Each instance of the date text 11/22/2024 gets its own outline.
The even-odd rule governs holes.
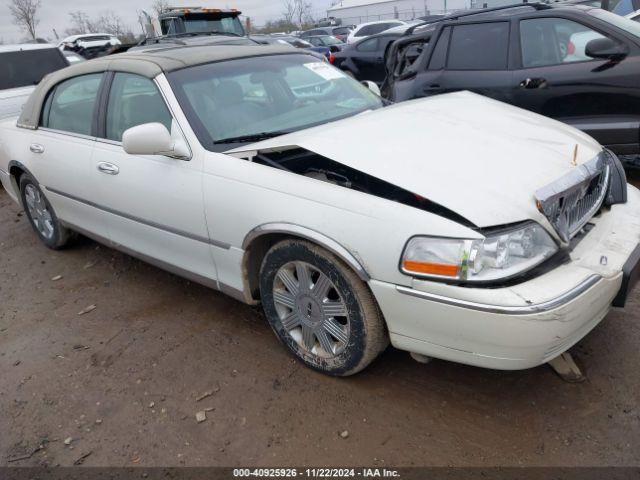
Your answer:
[[[400,474],[397,470],[382,468],[362,468],[358,469],[350,468],[306,468],[302,469],[290,468],[267,468],[243,469],[233,469],[233,478],[252,477],[268,478],[285,477],[322,478],[355,478],[359,477],[366,478],[399,478]]]

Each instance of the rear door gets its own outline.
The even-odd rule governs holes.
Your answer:
[[[640,57],[637,47],[625,41],[624,37],[614,37],[609,33],[575,20],[558,17],[520,19],[517,34],[521,67],[515,71],[513,81],[514,103],[519,106],[573,125],[592,135],[595,139],[618,153],[634,153],[638,148],[640,126]],[[629,44],[630,55],[618,62],[590,58],[585,52],[587,44],[592,40],[606,38]]]
[[[414,96],[424,96],[463,90],[467,90],[503,101],[509,101],[512,75],[508,67],[509,59],[510,22],[500,21],[457,25],[446,27],[439,39],[428,66],[428,73],[417,86]]]
[[[104,74],[96,73],[75,77],[61,82],[49,92],[44,105],[39,128],[33,132],[28,152],[24,153],[30,157],[29,163],[33,174],[40,184],[59,218],[77,229],[86,231],[103,237],[107,235],[103,213],[93,206],[94,189],[90,180],[90,171],[95,142],[96,116]]]

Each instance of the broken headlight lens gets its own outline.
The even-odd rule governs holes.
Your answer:
[[[405,248],[401,262],[401,269],[404,273],[418,277],[453,280],[467,282],[487,282],[503,280],[519,275],[539,265],[558,251],[558,246],[546,230],[536,223],[530,222],[509,229],[487,234],[484,239],[477,240],[430,237],[415,237],[410,240]]]

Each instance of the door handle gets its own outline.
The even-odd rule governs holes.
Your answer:
[[[546,88],[548,84],[547,83],[546,79],[542,78],[526,78],[520,82],[519,86],[522,88],[529,89]]]
[[[30,145],[30,151],[37,154],[41,154],[44,153],[45,150],[43,146],[35,143]]]
[[[97,168],[100,172],[111,175],[117,175],[119,172],[119,167],[113,164],[105,162],[100,162],[97,166]]]
[[[428,90],[436,90],[441,88],[442,87],[438,84],[432,84],[427,87]]]

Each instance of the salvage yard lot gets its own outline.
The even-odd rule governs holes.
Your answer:
[[[420,366],[405,353],[389,348],[370,368],[352,378],[336,379],[313,372],[292,359],[278,343],[261,311],[80,237],[70,249],[54,253],[42,246],[23,214],[0,187],[0,465],[54,465],[127,466],[372,465],[539,466],[640,465],[640,348],[640,288],[635,291],[625,311],[615,311],[573,350],[589,379],[583,384],[566,384],[546,366],[519,372],[491,371],[440,361]],[[207,409],[207,420],[198,424],[195,413]],[[77,314],[93,304],[97,308],[82,315]]]

